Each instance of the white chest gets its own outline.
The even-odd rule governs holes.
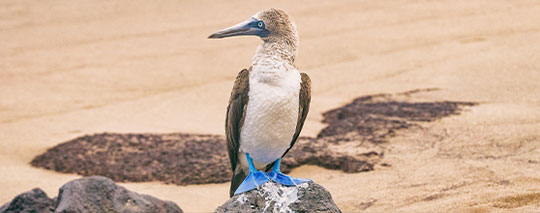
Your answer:
[[[288,149],[297,125],[299,105],[299,94],[301,79],[299,72],[295,69],[289,70],[284,69],[272,70],[261,70],[254,66],[250,76],[249,100],[247,106],[245,119],[240,134],[240,151],[244,153],[249,153],[256,164],[265,164],[273,162],[283,154]]]

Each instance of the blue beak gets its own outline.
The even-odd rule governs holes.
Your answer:
[[[219,31],[207,37],[213,39],[218,38],[222,38],[236,36],[244,36],[251,35],[255,36],[264,37],[268,36],[270,33],[269,31],[265,29],[265,27],[264,22],[263,22],[253,17],[243,22],[228,28]]]

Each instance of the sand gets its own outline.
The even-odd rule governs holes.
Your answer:
[[[295,19],[299,29],[301,42],[297,67],[311,76],[313,88],[311,110],[302,135],[313,136],[323,127],[321,112],[340,106],[359,96],[380,93],[396,93],[416,89],[435,88],[439,90],[415,94],[414,99],[428,101],[467,101],[481,103],[456,116],[452,116],[402,132],[388,141],[384,161],[391,165],[369,172],[350,174],[309,166],[298,167],[291,175],[310,178],[329,189],[339,207],[345,212],[402,210],[407,211],[476,211],[513,209],[531,211],[540,209],[540,64],[540,4],[536,1],[420,1],[307,1],[292,3],[288,1],[265,2],[239,1],[164,1],[150,3],[145,1],[0,1],[0,8],[0,153],[0,203],[7,202],[18,194],[38,186],[54,197],[62,184],[79,176],[33,168],[29,164],[33,157],[57,144],[82,135],[103,132],[176,132],[222,134],[226,105],[234,77],[243,68],[248,67],[259,39],[248,37],[208,41],[207,36],[215,31],[244,20],[261,9],[272,7],[284,9]],[[174,201],[187,212],[209,212],[227,200],[228,184],[178,186],[153,183],[122,183],[131,190]]]

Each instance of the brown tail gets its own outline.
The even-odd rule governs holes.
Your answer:
[[[239,171],[235,171],[232,177],[230,189],[230,196],[231,198],[238,187],[239,187],[246,177],[246,176],[242,170],[243,169],[236,169]]]

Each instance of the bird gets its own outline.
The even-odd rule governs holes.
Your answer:
[[[294,145],[298,138],[305,122],[309,110],[311,99],[311,79],[306,73],[300,73],[294,63],[298,53],[299,43],[299,38],[296,25],[285,11],[278,9],[270,8],[258,12],[243,22],[211,34],[209,38],[214,39],[238,36],[258,36],[263,41],[258,46],[249,68],[241,70],[236,77],[227,108],[225,127],[229,160],[233,172],[229,194],[231,196],[255,189],[268,181],[272,181],[289,186],[295,186],[312,180],[287,176],[280,171],[281,158],[285,156]]]

